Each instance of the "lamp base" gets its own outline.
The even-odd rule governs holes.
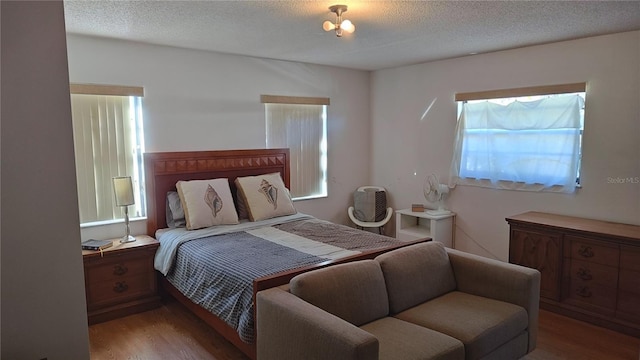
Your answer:
[[[127,235],[122,238],[121,237],[120,243],[125,243],[132,242],[136,241],[136,238],[130,235],[127,236]]]

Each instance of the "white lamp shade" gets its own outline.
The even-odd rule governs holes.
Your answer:
[[[115,196],[115,201],[117,206],[126,206],[131,205],[135,203],[133,191],[132,181],[131,177],[128,176],[124,177],[113,177],[113,184]]]

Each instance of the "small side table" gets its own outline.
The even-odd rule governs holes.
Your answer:
[[[431,215],[427,212],[414,212],[409,209],[396,210],[396,238],[403,241],[409,241],[429,237],[434,241],[442,242],[446,247],[454,248],[454,235],[455,213],[451,213],[443,215]]]
[[[160,298],[157,288],[157,280],[154,267],[154,256],[159,244],[158,240],[146,235],[138,235],[135,242],[125,243],[120,243],[120,238],[112,239],[113,246],[102,251],[82,250],[85,278],[85,288],[89,325],[144,311],[160,306]]]

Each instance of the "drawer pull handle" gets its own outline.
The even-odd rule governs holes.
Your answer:
[[[114,287],[113,290],[118,293],[121,293],[128,290],[128,285],[125,283],[127,282],[117,282]]]
[[[578,250],[578,254],[586,258],[590,258],[594,256],[594,254],[593,249],[589,246],[581,245],[580,249]]]
[[[588,298],[592,296],[592,293],[587,286],[582,286],[577,289],[577,295],[584,298]]]
[[[580,268],[577,273],[577,276],[583,280],[588,281],[588,280],[592,280],[593,277],[589,269]]]
[[[127,273],[128,269],[127,267],[122,265],[123,264],[116,264],[114,268],[113,274],[118,276],[123,275],[126,273]]]

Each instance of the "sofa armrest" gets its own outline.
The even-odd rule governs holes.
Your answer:
[[[273,288],[258,292],[256,308],[257,312],[256,322],[257,332],[257,358],[261,360],[314,359],[378,359],[379,344],[377,339],[371,334],[305,301],[290,293],[279,288]]]
[[[452,249],[447,249],[451,265],[456,279],[457,289],[463,292],[494,299],[518,305],[524,308],[528,312],[529,352],[535,348],[537,336],[540,292],[540,271],[514,264],[486,258]]]

